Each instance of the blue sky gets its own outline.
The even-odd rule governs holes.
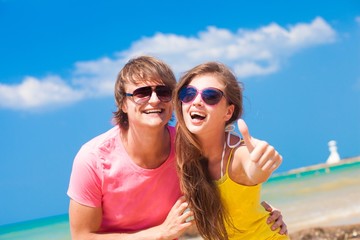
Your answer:
[[[340,156],[346,158],[360,155],[360,1],[354,1],[234,1],[180,1],[176,3],[169,1],[89,1],[0,0],[0,128],[1,164],[0,177],[1,199],[0,225],[66,213],[68,205],[66,192],[73,159],[80,146],[88,140],[110,128],[112,113],[115,109],[113,97],[113,84],[118,72],[129,58],[142,54],[151,54],[167,62],[178,75],[199,63],[212,60],[220,61],[231,67],[245,87],[244,95],[245,119],[253,136],[269,141],[283,155],[284,161],[277,173],[304,166],[325,162],[329,154],[327,142],[336,139]]]

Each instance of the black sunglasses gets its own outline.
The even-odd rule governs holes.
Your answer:
[[[192,86],[186,86],[181,89],[179,93],[179,98],[183,103],[187,103],[191,102],[195,99],[198,94],[201,94],[201,97],[204,102],[209,105],[215,105],[220,102],[221,98],[224,96],[224,93],[220,90],[216,88],[206,88],[202,90],[199,90]]]
[[[124,94],[128,97],[132,97],[132,101],[137,104],[143,104],[149,101],[151,97],[153,91],[155,92],[159,100],[163,102],[167,102],[171,101],[172,97],[172,90],[170,87],[163,85],[157,85],[155,86],[147,86],[138,88],[133,91],[133,93],[126,93]]]

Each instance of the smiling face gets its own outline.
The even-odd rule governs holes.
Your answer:
[[[226,98],[222,97],[218,103],[214,105],[210,105],[206,104],[199,93],[193,100],[187,103],[182,102],[182,112],[184,121],[187,128],[190,132],[196,135],[205,134],[210,134],[214,132],[224,131],[225,123],[230,119],[232,115],[234,110],[234,106],[228,104]],[[215,88],[224,91],[225,86],[221,81],[216,78],[216,75],[212,74],[207,74],[205,75],[200,75],[195,77],[190,81],[188,85],[196,88],[200,92],[207,88]]]
[[[137,104],[128,97],[125,101],[122,107],[123,112],[127,113],[129,121],[129,126],[135,126],[140,128],[147,127],[164,127],[169,121],[172,115],[172,101],[164,102],[159,99],[155,91],[152,91],[151,96],[149,100],[141,104]],[[125,85],[125,91],[128,93],[133,93],[137,89],[141,87],[159,85],[159,83],[149,82],[145,82],[140,85],[129,83]]]
[[[164,85],[172,91],[175,88],[176,82],[175,76],[169,66],[160,60],[150,56],[141,56],[136,58],[130,59],[120,71],[116,80],[114,92],[117,109],[114,113],[114,122],[122,129],[127,131],[130,126],[130,118],[135,122],[139,116],[128,116],[128,113],[132,114],[134,112],[139,115],[142,109],[146,108],[145,112],[149,115],[151,110],[153,114],[158,113],[154,120],[160,117],[164,121],[168,121],[171,117],[171,113],[169,114],[167,109],[172,106],[168,101],[166,104],[162,101],[159,105],[154,99],[148,101],[142,97],[148,91],[143,89],[136,92],[134,98],[134,90],[140,87],[151,86]],[[163,100],[167,100],[166,93],[163,88],[154,88],[161,96]],[[137,107],[136,103],[144,103]],[[132,103],[129,101],[136,101]]]

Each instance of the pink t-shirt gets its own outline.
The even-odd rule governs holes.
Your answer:
[[[108,131],[96,137],[82,146],[75,158],[73,165],[68,192],[67,193],[70,198],[81,204],[92,207],[102,207],[103,213],[103,218],[101,226],[101,232],[126,232],[137,231],[159,225],[165,220],[167,215],[174,204],[181,194],[178,177],[176,171],[174,139],[175,131],[173,127],[168,127],[171,137],[171,152],[167,160],[159,167],[155,169],[144,169],[135,164],[130,158],[124,148],[120,139],[120,131],[118,125]]]

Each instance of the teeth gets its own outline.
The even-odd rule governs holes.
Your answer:
[[[143,111],[147,114],[156,113],[160,113],[163,111],[160,109],[152,109],[150,110]]]
[[[192,119],[197,118],[203,119],[207,116],[203,113],[199,112],[194,111],[196,112],[191,112],[190,115]]]
[[[201,117],[205,117],[205,114],[198,112],[191,112],[190,114],[191,116],[195,116],[196,115]]]

